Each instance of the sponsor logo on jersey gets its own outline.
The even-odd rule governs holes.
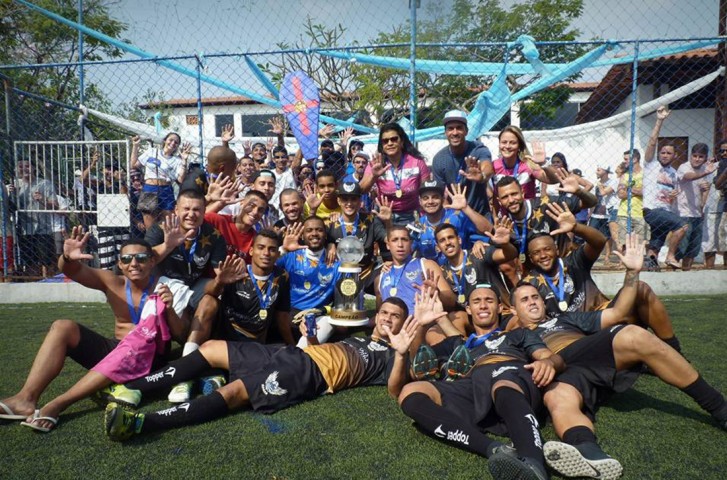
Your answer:
[[[558,319],[557,317],[554,318],[545,322],[541,322],[537,327],[542,328],[546,330],[550,329],[556,326]]]
[[[251,297],[251,292],[249,292],[245,290],[237,290],[236,293],[238,296],[246,300],[249,300]]]
[[[193,256],[194,263],[199,267],[204,267],[207,263],[210,257],[210,252],[209,252],[204,255],[204,256],[200,257],[196,255]]]
[[[386,346],[374,341],[371,341],[368,345],[368,349],[371,351],[377,351],[381,352],[382,351],[386,351],[389,349]]]
[[[485,340],[485,346],[490,350],[497,350],[499,346],[503,343],[506,337],[505,335],[493,340]]]
[[[272,395],[281,396],[287,394],[287,390],[281,388],[277,379],[279,372],[274,370],[267,378],[261,388],[264,394],[268,395]]]
[[[509,370],[517,370],[517,367],[513,366],[503,366],[493,371],[491,375],[493,379],[494,378]]]
[[[405,275],[408,280],[413,281],[419,277],[420,273],[418,270],[413,271],[407,272],[406,271]]]
[[[476,272],[474,268],[472,268],[468,270],[470,271],[465,270],[465,279],[468,284],[472,284],[476,283]]]
[[[318,273],[318,279],[321,285],[326,285],[330,283],[332,281],[333,277],[333,273],[327,274],[329,275],[324,275],[320,273]]]

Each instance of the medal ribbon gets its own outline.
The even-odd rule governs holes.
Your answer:
[[[143,291],[140,300],[138,309],[134,307],[131,289],[131,282],[126,278],[126,296],[127,304],[132,322],[136,326],[139,322],[143,308],[148,298],[149,291],[154,284],[155,278],[152,276],[147,286]]]
[[[401,187],[402,180],[403,174],[403,169],[405,158],[403,155],[398,168],[394,167],[393,163],[389,160],[392,168],[390,169],[395,186],[397,191],[403,191]],[[397,176],[396,169],[401,171],[399,176]]]
[[[271,276],[272,278],[272,272],[266,281],[265,286],[265,293],[262,292],[254,275],[253,274],[251,265],[247,265],[247,269],[251,280],[255,289],[260,305],[260,309],[266,309],[269,307],[272,287],[273,282]]]
[[[455,284],[455,291],[459,294],[464,294],[464,284],[465,286],[464,273],[466,268],[467,258],[467,253],[465,250],[464,254],[464,258],[460,272],[459,277],[453,268],[452,270],[453,276],[453,280]]]
[[[397,286],[399,282],[404,274],[404,272],[413,259],[409,259],[401,268],[401,270],[396,280],[396,282],[393,282],[394,276],[392,275],[394,271],[395,273],[396,268],[392,266],[392,270],[388,273],[388,275],[391,280],[389,288],[397,288]]]
[[[542,274],[548,285],[558,298],[558,302],[563,302],[565,297],[565,292],[564,271],[562,259],[558,259],[558,283],[557,288],[554,284],[550,276],[546,274]]]
[[[486,334],[479,336],[475,334],[471,334],[468,338],[464,346],[469,349],[473,349],[479,346],[485,342],[488,338],[495,334],[499,333],[501,331],[498,327],[496,329]]]
[[[197,244],[197,235],[192,242],[189,252],[184,245],[180,245],[183,255],[188,264],[188,270],[191,275],[191,271],[193,263],[194,253],[196,252]],[[185,244],[187,241],[185,238]]]
[[[531,216],[532,212],[532,206],[529,200],[525,200],[526,207],[526,213],[525,217],[523,221],[522,231],[519,230],[516,222],[512,215],[509,212],[508,215],[513,223],[513,229],[520,243],[519,249],[519,253],[524,255],[526,253],[527,243],[526,241],[527,237],[527,231],[529,220]]]
[[[347,234],[345,224],[343,217],[341,217],[341,224],[342,238],[344,238],[348,236],[356,236],[358,231],[359,217],[359,213],[357,213],[353,223],[352,234],[350,235]]]

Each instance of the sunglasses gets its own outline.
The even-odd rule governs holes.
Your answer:
[[[287,155],[275,155],[274,158],[279,159],[284,159],[288,158]]]
[[[727,153],[727,149],[724,149],[720,148],[719,151],[719,153]]]
[[[123,254],[119,257],[122,264],[130,264],[135,258],[138,263],[142,264],[146,263],[150,260],[151,256],[149,253],[137,253],[135,254]]]
[[[398,136],[391,136],[393,137],[383,138],[381,140],[382,144],[387,145],[385,144],[392,143],[398,143],[400,139],[400,137]]]
[[[259,164],[263,164],[265,163],[265,159],[262,159],[255,161]]]

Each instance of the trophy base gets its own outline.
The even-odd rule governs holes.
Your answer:
[[[338,326],[363,326],[369,324],[369,319],[366,311],[353,311],[335,310],[331,311],[329,323]]]

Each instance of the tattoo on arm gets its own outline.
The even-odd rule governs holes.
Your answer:
[[[627,287],[631,287],[635,286],[639,279],[639,274],[640,273],[636,272],[627,271],[625,277],[624,282],[624,286]]]

